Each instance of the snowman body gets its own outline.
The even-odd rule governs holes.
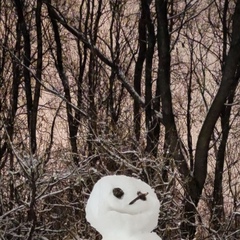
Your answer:
[[[86,217],[88,221],[102,236],[104,240],[158,240],[162,239],[152,232],[157,225],[160,205],[159,201],[153,189],[146,183],[138,179],[121,175],[115,175],[111,176],[107,176],[100,179],[95,185],[90,195],[86,208]]]

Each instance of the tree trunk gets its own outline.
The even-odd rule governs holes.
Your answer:
[[[34,134],[34,139],[36,139],[37,118],[38,114],[38,109],[40,96],[41,90],[42,71],[43,61],[43,55],[42,36],[42,23],[41,16],[42,0],[38,0],[37,2],[36,15],[36,21],[37,41],[37,62],[36,77],[37,79],[35,84],[34,95],[33,103],[32,108],[32,114],[31,118],[32,122],[31,123],[32,127],[31,132],[35,133]]]
[[[24,15],[24,3],[20,1],[16,0],[14,0],[15,5],[18,18],[20,25],[20,29],[23,37],[24,43],[23,42],[24,47],[23,68],[23,74],[25,86],[25,93],[27,101],[27,110],[28,128],[30,136],[30,150],[33,155],[36,151],[37,147],[36,142],[36,123],[33,119],[33,106],[31,78],[30,74],[29,69],[31,62],[31,54],[30,35],[29,30],[26,23]]]
[[[150,7],[149,5],[151,1],[144,1],[144,5],[143,6],[145,9],[146,18],[147,36],[146,40],[147,42],[146,56],[145,77],[145,105],[146,103],[145,110],[145,118],[147,133],[147,139],[146,152],[147,152],[156,157],[157,155],[157,148],[158,144],[159,136],[155,136],[156,131],[155,130],[155,129],[160,127],[156,120],[153,106],[157,106],[155,105],[157,104],[153,105],[154,101],[152,91],[153,91],[152,86],[153,81],[152,76],[152,70],[154,50],[156,41],[154,26],[151,18]]]
[[[79,123],[79,122],[74,120],[74,116],[73,113],[71,96],[70,92],[70,88],[67,76],[65,73],[63,64],[62,45],[59,30],[59,28],[55,19],[54,14],[51,7],[48,4],[48,10],[49,16],[51,20],[55,40],[56,44],[56,54],[57,56],[56,65],[60,79],[61,79],[64,90],[66,100],[66,104],[68,123],[70,141],[73,157],[73,162],[78,166],[80,160],[78,156],[77,139],[77,134]],[[51,1],[48,2],[51,4]]]
[[[164,149],[164,156],[165,164],[166,168],[163,169],[162,177],[164,181],[168,181],[167,174],[167,168],[169,159],[171,158],[175,160],[177,167],[183,179],[188,177],[189,173],[188,166],[182,152],[181,147],[181,143],[179,139],[175,123],[172,107],[172,99],[170,87],[170,38],[168,30],[167,7],[167,2],[163,0],[156,0],[157,26],[157,33],[158,55],[159,60],[158,71],[158,79],[157,79],[159,86],[161,97],[162,106],[163,124],[165,128]]]
[[[237,69],[240,62],[240,31],[239,33],[240,26],[240,0],[237,0],[235,11],[233,16],[232,37],[229,51],[227,55],[222,77],[221,83],[219,89],[211,106],[206,117],[202,127],[198,138],[195,156],[194,173],[193,178],[188,184],[188,198],[185,205],[185,215],[188,219],[188,223],[182,225],[183,236],[185,237],[189,236],[193,240],[196,228],[193,224],[195,221],[196,207],[199,201],[204,185],[207,173],[207,164],[209,145],[214,128],[224,106],[226,100],[233,88],[237,84],[238,80],[236,77]]]
[[[139,32],[138,40],[139,48],[138,55],[135,67],[134,78],[134,88],[137,93],[141,96],[141,90],[143,66],[145,58],[146,58],[146,10],[144,6],[144,4],[145,0],[141,0],[141,15],[138,26],[138,34]],[[140,138],[141,126],[141,112],[140,110],[141,106],[138,100],[134,99],[134,128],[136,139],[138,142]]]

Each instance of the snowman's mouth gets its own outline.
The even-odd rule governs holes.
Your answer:
[[[128,204],[131,205],[135,203],[135,202],[139,200],[146,201],[147,200],[146,196],[148,195],[148,191],[147,193],[142,193],[140,191],[136,193],[138,194],[136,195],[139,195]]]
[[[120,214],[124,216],[124,215],[127,216],[125,215],[133,216],[137,215],[142,213],[143,212],[136,211],[132,212],[128,210],[123,211],[125,210],[118,210],[120,209],[116,210],[117,209],[111,211],[119,214]]]

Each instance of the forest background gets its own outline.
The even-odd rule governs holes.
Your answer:
[[[102,176],[113,174],[124,174],[140,178],[155,188],[161,202],[161,208],[157,232],[164,239],[240,239],[240,187],[239,182],[240,160],[239,140],[240,134],[239,118],[240,38],[240,0],[208,0],[204,1],[188,0],[121,0],[63,0],[59,1],[43,0],[1,0],[0,5],[0,239],[100,239],[99,234],[93,230],[85,220],[84,207],[94,183]]]

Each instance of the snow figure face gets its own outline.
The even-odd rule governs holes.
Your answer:
[[[137,236],[147,236],[143,234],[150,234],[153,229],[157,226],[160,203],[153,189],[146,183],[138,179],[121,175],[115,175],[111,176],[107,176],[102,178],[95,184],[86,206],[86,217],[89,223],[102,235],[104,240],[117,239],[143,239],[140,237],[134,238]],[[156,237],[154,239],[161,239],[152,234]]]

